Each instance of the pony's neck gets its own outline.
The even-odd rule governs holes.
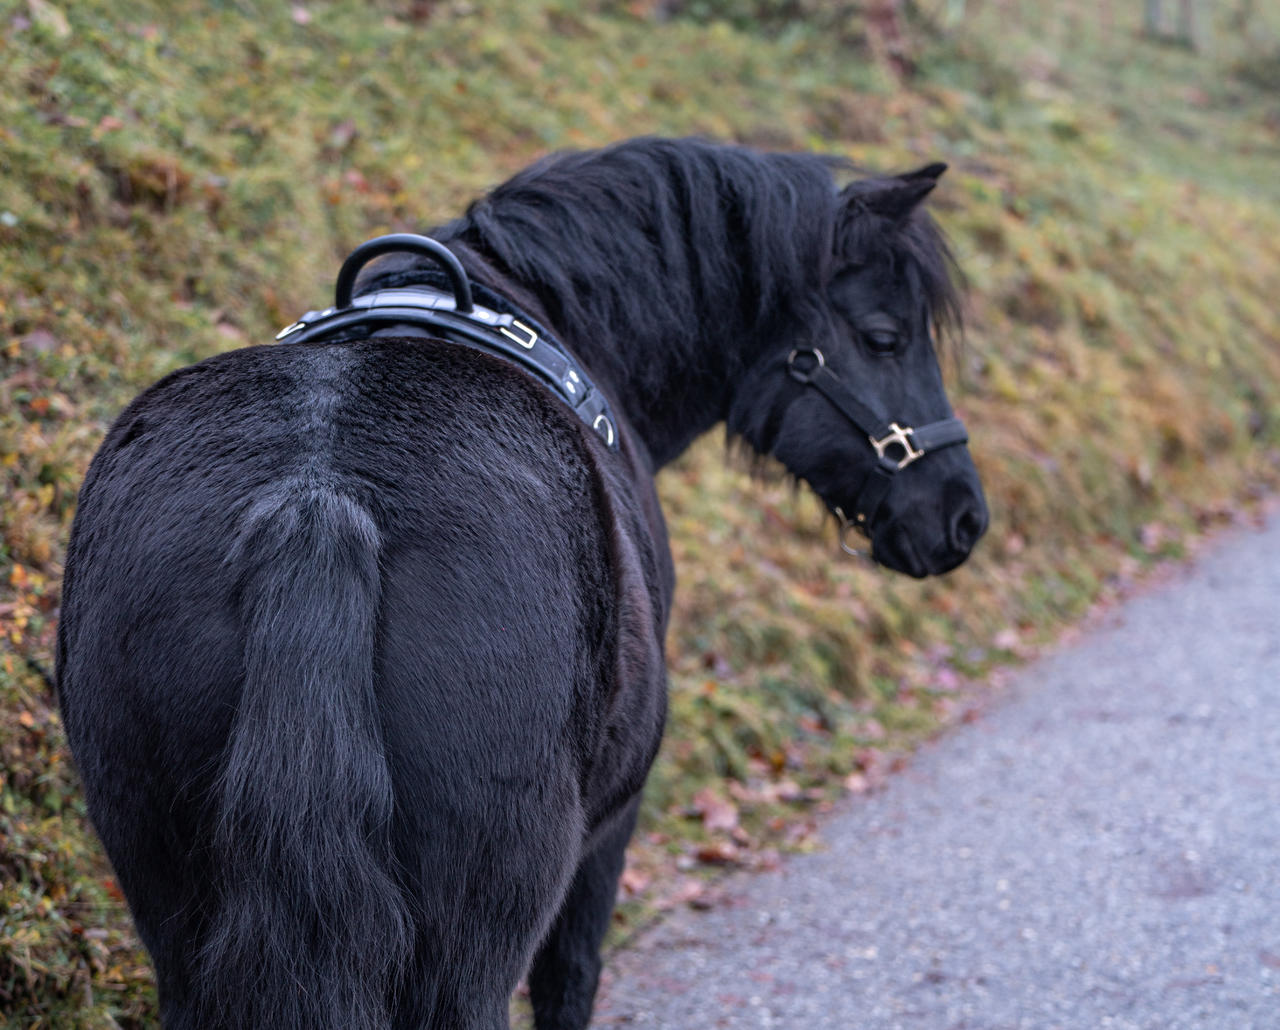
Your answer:
[[[598,376],[614,403],[644,443],[656,468],[672,462],[698,437],[725,419],[740,378],[742,362],[756,350],[754,333],[727,320],[718,325],[715,312],[709,310],[702,325],[688,325],[684,337],[687,347],[650,348],[623,329],[603,332],[573,333],[571,345],[593,377]],[[653,297],[654,305],[663,304],[663,296]]]
[[[697,317],[684,325],[669,328],[664,339],[657,339],[649,324],[634,332],[626,327],[575,324],[559,295],[539,281],[527,282],[513,276],[471,237],[459,250],[472,274],[552,329],[571,350],[642,443],[656,469],[676,459],[696,438],[724,420],[742,372],[758,349],[759,327],[741,313],[752,305],[737,297],[726,309],[701,309],[687,282],[671,281],[662,293],[646,298],[645,309],[653,312],[652,322],[662,322],[672,307],[697,312]],[[630,289],[623,276],[618,281],[598,282],[588,288],[599,292]]]

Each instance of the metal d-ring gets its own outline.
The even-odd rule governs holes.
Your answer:
[[[869,551],[861,551],[849,545],[848,535],[851,530],[861,531],[861,523],[850,519],[846,516],[841,508],[837,506],[832,509],[840,520],[839,539],[841,550],[854,557],[863,559],[874,565],[874,560]]]
[[[787,360],[787,372],[795,381],[805,384],[812,382],[814,376],[825,364],[825,358],[820,349],[808,347],[800,347],[792,350]],[[812,355],[816,361],[809,370],[802,370],[796,367],[796,359],[803,355]]]
[[[592,424],[592,428],[596,430],[605,439],[606,445],[613,446],[615,436],[613,427],[609,419],[603,413],[599,413]]]

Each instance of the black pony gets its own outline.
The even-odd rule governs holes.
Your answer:
[[[554,335],[607,402],[617,434],[598,431],[520,365],[466,345],[393,332],[237,350],[173,373],[142,394],[111,428],[85,479],[68,555],[58,650],[60,702],[93,817],[156,967],[166,1027],[494,1030],[508,1025],[508,996],[527,971],[539,1030],[587,1026],[600,967],[598,956],[644,779],[659,744],[665,709],[664,635],[674,579],[653,473],[719,421],[761,453],[776,456],[852,526],[867,532],[876,561],[918,577],[960,564],[987,526],[980,484],[944,394],[931,337],[957,315],[947,251],[935,224],[917,207],[945,166],[835,188],[832,160],[687,141],[639,140],[596,152],[554,156],[516,176],[436,233],[495,304]],[[428,263],[396,256],[371,265],[354,292],[440,281]]]

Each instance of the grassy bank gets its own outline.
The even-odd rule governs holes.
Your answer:
[[[770,147],[834,150],[884,169],[940,157],[954,163],[936,205],[971,282],[970,344],[949,372],[993,506],[993,529],[976,559],[943,582],[913,583],[842,560],[817,505],[783,485],[753,482],[725,458],[721,440],[705,440],[662,478],[681,584],[670,644],[674,710],[624,891],[623,930],[656,904],[707,901],[705,870],[770,861],[774,849],[805,846],[812,810],[841,789],[870,790],[899,752],[953,715],[959,681],[1031,650],[1090,606],[1276,481],[1280,426],[1280,102],[1271,79],[1280,25],[1264,23],[1252,39],[1223,32],[1211,57],[1137,40],[1130,25],[1096,25],[1071,3],[988,4],[957,31],[863,19],[856,11],[752,28],[769,4],[705,3],[663,19],[654,4],[411,3],[271,5],[26,0],[0,21],[0,601],[6,650],[0,653],[0,1010],[15,1027],[145,1026],[154,1020],[147,972],[111,877],[89,833],[49,694],[22,656],[49,657],[61,557],[80,477],[109,420],[137,390],[170,369],[227,348],[260,341],[328,294],[341,256],[367,235],[447,220],[474,195],[550,149],[596,145],[637,133],[706,134]]]

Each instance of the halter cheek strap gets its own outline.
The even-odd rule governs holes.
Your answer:
[[[852,518],[837,510],[844,522],[841,541],[846,550],[850,549],[844,541],[844,533],[851,525],[868,536],[876,514],[887,495],[897,472],[933,451],[968,442],[968,434],[961,420],[951,417],[918,427],[904,426],[895,421],[889,421],[855,395],[826,365],[822,352],[815,348],[796,348],[787,359],[787,373],[797,382],[815,388],[856,427],[866,435],[877,456],[877,463],[865,480],[854,503]]]

